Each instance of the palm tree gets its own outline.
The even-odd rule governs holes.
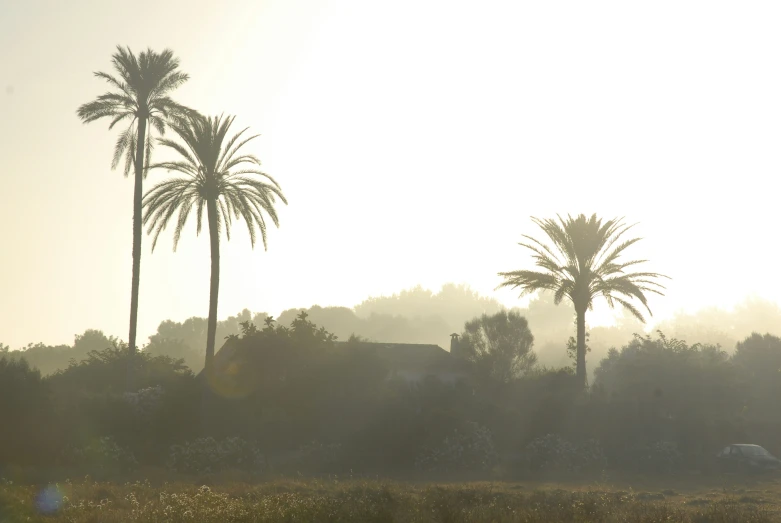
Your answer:
[[[617,243],[632,226],[625,226],[622,219],[612,219],[603,223],[595,214],[588,218],[582,214],[574,219],[570,216],[565,220],[558,216],[558,220],[532,218],[533,222],[539,226],[553,244],[553,248],[527,235],[522,235],[530,242],[518,244],[532,251],[535,264],[542,271],[524,270],[498,273],[505,279],[497,288],[507,287],[522,289],[521,296],[540,290],[554,291],[554,301],[557,305],[566,297],[571,300],[576,312],[577,340],[576,374],[582,385],[586,386],[586,365],[585,361],[586,345],[585,318],[587,310],[592,310],[594,299],[602,295],[612,309],[617,302],[641,321],[645,322],[643,315],[629,300],[636,298],[652,316],[645,293],[649,292],[662,295],[663,286],[653,279],[667,276],[650,272],[626,272],[626,269],[648,260],[618,261],[621,254],[641,238],[633,238]]]
[[[179,61],[168,48],[159,54],[149,48],[136,57],[131,50],[118,46],[111,59],[118,77],[101,72],[94,72],[95,76],[108,82],[113,90],[78,108],[77,115],[85,123],[105,118],[111,118],[109,130],[121,122],[127,122],[128,126],[120,135],[116,143],[112,165],[114,170],[125,156],[124,173],[128,177],[132,165],[134,172],[133,230],[131,303],[129,337],[128,342],[131,355],[136,351],[136,332],[138,312],[142,226],[142,181],[148,169],[150,153],[152,146],[150,126],[163,135],[168,123],[178,121],[193,111],[171,100],[168,94],[188,80],[188,74],[178,71]]]
[[[205,207],[209,228],[211,255],[211,280],[205,368],[207,377],[211,375],[214,359],[219,283],[219,265],[220,261],[219,242],[223,224],[229,241],[232,219],[243,218],[246,223],[253,249],[256,241],[256,230],[260,231],[265,250],[267,248],[266,225],[263,213],[267,214],[278,228],[279,222],[274,206],[276,197],[288,204],[277,182],[267,174],[259,170],[260,162],[255,156],[239,152],[243,146],[258,136],[242,137],[247,127],[226,141],[227,134],[235,117],[193,117],[184,124],[172,126],[185,145],[166,139],[160,139],[158,143],[177,152],[181,159],[152,165],[151,168],[162,168],[177,172],[182,175],[157,184],[144,197],[144,225],[149,224],[148,233],[154,232],[153,251],[160,235],[175,214],[174,251],[191,210],[196,209],[198,235],[201,230],[203,211]]]

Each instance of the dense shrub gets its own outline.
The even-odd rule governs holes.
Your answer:
[[[634,460],[641,471],[655,473],[669,473],[675,471],[679,466],[681,462],[681,454],[676,443],[669,441],[659,441],[636,449],[633,453]]]
[[[606,465],[606,459],[602,448],[599,442],[593,439],[586,440],[576,446],[559,435],[553,434],[548,435],[535,439],[526,446],[521,464],[530,470],[581,472],[603,470]]]
[[[126,392],[123,396],[125,400],[139,417],[149,419],[161,406],[161,401],[165,391],[159,384],[154,386],[140,389],[136,392]]]
[[[72,447],[82,447],[90,444],[95,435],[112,437],[120,446],[129,448],[140,463],[163,463],[171,444],[195,437],[200,403],[200,390],[192,373],[180,362],[167,357],[154,357],[142,352],[131,357],[124,347],[119,346],[101,351],[92,351],[88,358],[80,362],[72,362],[68,368],[46,379],[52,389],[60,426],[60,438]],[[135,390],[128,393],[128,370],[132,364]]]
[[[225,470],[239,470],[258,473],[263,471],[265,466],[265,458],[256,445],[240,438],[234,437],[217,440],[211,437],[205,437],[179,445],[172,446],[167,464],[169,468],[177,472],[197,474],[207,474]]]
[[[416,467],[421,470],[445,472],[469,470],[474,471],[484,471],[489,470],[497,463],[498,459],[490,429],[473,422],[468,422],[465,429],[461,430],[456,429],[453,433],[445,438],[440,445],[425,449],[416,462]]]
[[[547,470],[570,469],[574,460],[575,448],[571,443],[560,436],[555,434],[548,434],[548,435],[535,439],[526,446],[525,453],[525,463],[531,470]]]
[[[12,359],[2,355],[0,359],[0,441],[0,464],[12,463],[33,465],[47,463],[57,452],[57,432],[53,425],[54,411],[50,389],[38,370],[30,367],[24,358]]]
[[[85,445],[77,446],[68,445],[64,450],[61,456],[61,464],[86,469],[97,472],[116,472],[121,473],[133,470],[137,467],[138,463],[132,452],[126,448],[119,445],[110,437],[99,437]]]
[[[335,466],[339,463],[343,454],[341,445],[337,443],[326,444],[318,441],[314,441],[301,447],[291,463],[298,471],[305,472],[324,472],[333,470]]]

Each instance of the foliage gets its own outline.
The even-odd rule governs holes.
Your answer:
[[[125,391],[128,367],[133,366],[136,382],[139,387],[144,388],[171,381],[186,379],[193,376],[182,360],[175,360],[166,356],[153,356],[145,352],[129,355],[123,344],[107,349],[90,351],[85,359],[78,362],[72,361],[67,368],[54,374],[49,381],[62,394],[66,388],[95,393],[121,393]]]
[[[339,463],[342,457],[343,451],[342,445],[337,443],[332,443],[328,444],[318,441],[313,441],[301,447],[293,460],[291,464],[300,472],[319,473],[331,470]]]
[[[45,461],[51,455],[45,450],[54,444],[54,432],[41,429],[50,425],[54,412],[49,386],[42,378],[39,371],[30,367],[25,359],[12,359],[3,354],[0,358],[0,425],[2,425],[2,444],[0,444],[0,463],[38,464]]]
[[[169,446],[190,434],[194,426],[199,393],[194,376],[182,363],[163,356],[152,356],[143,352],[131,354],[122,347],[90,352],[87,359],[73,363],[65,370],[56,373],[46,380],[53,392],[60,434],[62,441],[75,447],[87,446],[94,436],[110,436],[121,446],[130,448],[140,462],[159,462]],[[128,369],[133,364],[134,380],[139,388],[131,392],[126,392]]]
[[[61,460],[63,464],[92,471],[105,472],[109,471],[113,472],[126,473],[136,468],[138,463],[134,455],[130,450],[119,445],[112,437],[105,436],[94,439],[85,445],[76,446],[70,445],[62,453]]]
[[[690,344],[663,334],[635,337],[600,363],[592,389],[584,394],[571,368],[550,369],[539,366],[510,382],[472,380],[453,385],[430,378],[414,385],[387,379],[389,362],[379,357],[374,344],[357,339],[344,344],[302,311],[286,326],[267,316],[260,326],[247,317],[216,360],[221,381],[207,423],[199,424],[203,383],[178,361],[142,352],[132,357],[122,346],[91,352],[86,358],[45,379],[20,360],[5,358],[0,365],[3,419],[17,420],[0,450],[7,464],[53,464],[57,456],[95,445],[95,438],[108,437],[143,465],[160,466],[171,456],[171,446],[199,448],[201,438],[210,436],[221,445],[229,438],[258,442],[223,459],[218,449],[209,451],[229,463],[250,463],[247,453],[260,452],[281,471],[307,473],[409,473],[417,465],[419,471],[480,472],[485,461],[472,451],[486,441],[479,433],[490,434],[490,455],[510,459],[520,451],[534,449],[526,468],[569,472],[601,470],[604,456],[609,470],[661,474],[688,469],[702,469],[719,449],[731,441],[755,441],[777,455],[776,439],[780,433],[771,402],[761,397],[779,387],[780,373],[770,371],[780,343],[772,336],[750,336],[732,359],[717,347]],[[128,393],[124,387],[129,363],[134,363],[137,386]],[[205,454],[202,465],[176,464],[178,470],[207,470],[210,454]],[[555,433],[567,444],[544,438]],[[554,449],[567,459],[556,461]],[[481,429],[470,429],[469,419]]]
[[[717,347],[687,344],[683,341],[666,337],[660,331],[657,338],[638,336],[620,350],[612,350],[595,371],[594,402],[601,404],[599,417],[605,441],[617,455],[616,460],[624,461],[624,449],[640,445],[652,445],[659,441],[675,441],[683,452],[693,460],[689,464],[693,466],[703,465],[697,461],[711,456],[729,440],[745,437],[738,428],[742,425],[746,394],[737,369],[726,353]]]
[[[177,172],[180,176],[158,183],[144,197],[144,223],[149,225],[149,233],[154,232],[153,249],[161,232],[165,229],[171,218],[178,212],[174,237],[174,250],[178,244],[179,238],[191,210],[196,209],[197,233],[201,230],[203,211],[209,201],[217,204],[217,215],[209,219],[211,227],[217,227],[217,236],[224,225],[228,240],[233,217],[241,217],[245,220],[253,248],[256,240],[256,230],[260,231],[264,248],[267,242],[264,211],[278,227],[278,218],[274,205],[276,197],[287,204],[278,183],[269,175],[259,170],[260,162],[254,155],[239,152],[242,147],[259,135],[241,138],[248,128],[225,140],[235,117],[224,118],[220,117],[194,117],[174,125],[173,129],[185,145],[166,139],[161,139],[160,143],[181,155],[181,160],[160,163],[150,166]]]
[[[177,472],[195,474],[207,474],[225,470],[242,470],[257,473],[262,472],[265,466],[265,458],[258,448],[256,444],[234,437],[217,440],[211,437],[204,437],[179,445],[172,445],[167,463],[168,467]]]
[[[524,463],[530,470],[564,471],[576,472],[585,471],[602,471],[606,465],[606,459],[600,443],[592,438],[577,445],[573,444],[556,434],[548,434],[530,442],[525,449]]]
[[[148,420],[160,407],[165,391],[161,385],[155,385],[155,386],[144,388],[134,392],[126,392],[123,396],[125,400],[131,405],[134,411],[140,418]]]
[[[575,337],[570,336],[567,342],[566,349],[568,358],[573,362],[573,366],[577,367],[576,366],[577,358],[577,341]],[[591,352],[591,347],[589,346],[590,334],[589,332],[585,332],[585,351],[587,354]]]
[[[490,429],[473,422],[467,422],[463,430],[456,429],[437,446],[425,450],[416,462],[416,467],[422,470],[445,472],[450,472],[459,470],[478,471],[490,470],[497,462],[498,458]]]
[[[83,334],[74,336],[74,342],[72,346],[64,345],[50,346],[42,343],[30,344],[18,351],[11,351],[7,355],[13,358],[25,358],[31,366],[39,369],[42,375],[49,375],[59,370],[66,369],[71,360],[79,361],[87,357],[91,351],[98,351],[113,347],[119,346],[123,343],[118,338],[111,336],[106,336],[101,330],[87,329]]]
[[[137,123],[139,119],[147,120],[151,127],[161,134],[165,133],[166,126],[194,114],[192,110],[172,100],[169,94],[188,80],[188,75],[179,71],[179,60],[174,57],[172,51],[167,49],[159,53],[149,49],[140,53],[138,57],[128,48],[117,47],[117,52],[111,57],[117,77],[101,72],[96,72],[95,76],[106,81],[115,90],[101,95],[94,101],[81,105],[77,112],[79,118],[88,123],[104,118],[110,118],[109,130],[122,121],[129,124],[117,140],[112,165],[114,169],[125,156],[124,175],[128,175],[136,160]],[[146,132],[144,169],[148,167],[149,151],[152,147],[151,132]]]
[[[505,383],[515,379],[532,368],[536,361],[536,356],[532,349],[534,338],[528,326],[527,320],[517,312],[502,310],[490,316],[486,314],[466,322],[462,336],[458,342],[459,352],[465,359],[474,363],[483,375],[497,381]]]
[[[678,468],[681,464],[681,454],[675,441],[658,441],[638,448],[632,453],[640,470],[647,473],[669,473]]]
[[[229,338],[215,360],[215,390],[221,391],[215,405],[212,435],[219,436],[239,435],[245,437],[261,434],[264,446],[277,451],[293,451],[313,440],[340,441],[358,430],[375,409],[383,390],[387,369],[376,353],[351,344],[337,346],[334,335],[310,321],[304,310],[289,326],[275,325],[273,318],[267,318],[266,325],[261,329],[249,322],[242,324],[242,335]]]
[[[742,385],[745,390],[746,399],[743,413],[749,420],[777,427],[781,426],[781,413],[777,407],[777,398],[781,396],[781,338],[770,334],[761,335],[754,333],[744,340],[738,343],[731,359],[736,368]]]

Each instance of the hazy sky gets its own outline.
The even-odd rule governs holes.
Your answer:
[[[83,126],[74,111],[106,88],[91,72],[109,69],[114,46],[172,48],[191,78],[175,98],[208,114],[237,114],[236,124],[263,134],[253,147],[291,202],[280,210],[281,228],[270,233],[268,252],[251,250],[243,222],[234,225],[232,241],[223,243],[220,318],[246,308],[276,314],[289,307],[353,305],[370,295],[388,294],[419,284],[435,289],[445,282],[463,282],[510,305],[518,302],[511,291],[494,292],[498,271],[529,266],[529,257],[517,244],[523,233],[537,233],[529,217],[582,212],[626,216],[643,238],[633,254],[653,260],[647,267],[673,276],[666,297],[651,300],[657,317],[710,304],[728,306],[750,294],[781,300],[781,279],[776,276],[781,123],[781,3],[702,1],[616,2],[283,0],[203,2],[179,1],[0,1],[0,146],[2,153],[0,204],[0,340],[16,348],[29,342],[66,343],[89,327],[126,338],[130,295],[132,180],[109,168],[116,135],[104,121]],[[169,230],[154,253],[144,237],[138,335],[144,343],[161,320],[208,315],[209,237],[196,237],[193,220],[174,254]],[[168,176],[163,171],[150,174],[146,187]]]

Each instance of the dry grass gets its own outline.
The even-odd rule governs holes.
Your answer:
[[[360,479],[280,479],[258,483],[232,482],[224,477],[222,482],[200,487],[181,482],[154,485],[148,481],[122,484],[88,481],[61,482],[55,485],[21,485],[5,481],[0,484],[0,522],[38,521],[83,523],[140,522],[362,522],[439,522],[443,523],[568,521],[573,522],[752,522],[781,521],[781,485],[774,479],[680,478],[654,481],[604,478],[586,483],[559,482],[555,483],[467,482],[455,483],[397,482]],[[47,516],[41,512],[46,508],[57,509]]]

